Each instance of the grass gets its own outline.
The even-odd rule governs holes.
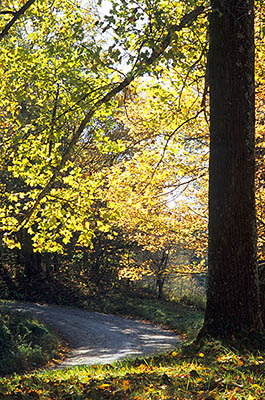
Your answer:
[[[263,354],[253,353],[247,350],[237,350],[232,347],[225,346],[218,342],[207,342],[200,346],[190,345],[166,354],[132,360],[127,360],[111,365],[100,365],[62,370],[45,371],[22,375],[16,375],[0,379],[0,399],[14,399],[79,400],[101,399],[110,400],[182,400],[186,399],[209,400],[217,399],[244,400],[265,399],[264,368],[265,359]]]
[[[172,301],[163,301],[152,298],[143,297],[139,298],[135,293],[127,293],[127,295],[120,293],[112,294],[110,296],[106,296],[102,299],[95,299],[85,306],[85,308],[95,311],[124,315],[138,319],[150,321],[167,327],[182,335],[186,335],[189,339],[193,338],[201,326],[203,321],[203,312],[195,309],[194,307],[188,306]]]
[[[46,363],[60,351],[62,344],[55,332],[34,318],[28,313],[22,313],[7,311],[0,311],[0,374],[8,374],[33,369]]]

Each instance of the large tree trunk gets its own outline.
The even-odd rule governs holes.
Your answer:
[[[205,323],[200,335],[209,335],[215,337],[227,337],[251,330],[258,330],[262,329],[259,301],[256,255],[256,238],[254,174],[255,170],[254,151],[254,23],[253,0],[212,0],[212,13],[210,19],[209,33],[210,37],[209,60],[210,108],[209,221],[209,275]]]

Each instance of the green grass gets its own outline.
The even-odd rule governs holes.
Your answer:
[[[163,301],[152,298],[140,298],[132,294],[126,295],[115,293],[100,299],[95,299],[85,306],[88,309],[108,313],[115,313],[132,317],[138,319],[147,320],[157,324],[160,324],[173,330],[180,334],[184,334],[188,336],[188,338],[194,338],[194,337],[203,323],[203,312],[191,307],[172,301]]]
[[[223,399],[260,400],[265,398],[265,389],[264,378],[265,372],[264,365],[265,361],[264,354],[253,353],[248,350],[236,350],[232,347],[225,346],[218,342],[207,342],[202,346],[190,345],[166,354],[132,360],[127,360],[111,365],[103,365],[52,371],[45,371],[22,375],[16,375],[0,379],[0,399],[17,399],[88,400],[92,399],[119,400],[183,400],[189,399],[204,400]]]
[[[7,311],[0,311],[0,374],[6,374],[23,371],[35,368],[44,364],[56,355],[61,345],[57,335],[49,328],[34,318],[28,313],[23,313]]]

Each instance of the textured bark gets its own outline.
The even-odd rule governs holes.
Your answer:
[[[209,276],[205,322],[200,335],[210,335],[216,337],[226,337],[248,331],[262,329],[259,304],[256,253],[256,230],[254,176],[255,168],[254,143],[254,33],[253,0],[212,0],[212,10],[209,31],[210,38],[209,59],[210,113],[209,216]]]

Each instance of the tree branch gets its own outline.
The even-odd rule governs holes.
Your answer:
[[[9,10],[2,10],[4,11],[0,11],[0,15],[13,15],[13,16],[17,13],[15,11]]]
[[[162,38],[161,42],[152,52],[150,57],[139,63],[138,67],[133,71],[120,83],[112,89],[94,104],[88,112],[77,129],[74,133],[68,147],[64,153],[60,162],[54,170],[53,174],[46,185],[39,194],[34,204],[20,222],[19,227],[24,226],[29,220],[37,208],[43,198],[45,198],[52,188],[55,181],[56,181],[57,177],[61,175],[61,171],[70,157],[71,154],[74,147],[77,143],[87,125],[91,120],[97,110],[103,105],[107,103],[117,94],[129,85],[134,79],[142,74],[146,69],[146,67],[152,65],[164,52],[170,44],[172,37],[172,32],[179,31],[191,23],[206,10],[204,6],[200,6],[182,18],[179,24],[172,26],[172,29]],[[27,9],[35,0],[29,0],[24,7],[28,5]]]
[[[147,187],[151,184],[154,177],[158,168],[163,161],[169,143],[173,136],[185,125],[195,119],[202,113],[203,109],[201,109],[193,116],[183,122],[174,130],[167,136],[167,139],[165,144],[163,150],[162,154],[153,171],[149,180],[144,187],[140,193],[141,194],[145,191]]]
[[[26,11],[36,0],[28,0],[18,11],[14,12],[10,12],[2,11],[0,14],[6,13],[13,14],[13,18],[8,22],[0,34],[0,40],[1,40],[8,34],[9,30],[15,23]]]

